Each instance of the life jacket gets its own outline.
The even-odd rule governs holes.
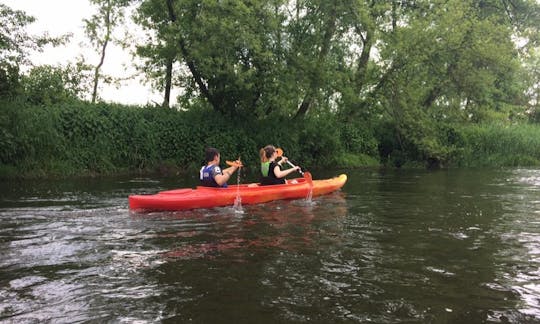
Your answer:
[[[282,179],[278,178],[277,177],[274,173],[274,168],[279,165],[275,162],[265,162],[261,163],[261,172],[262,176],[260,180],[261,185],[266,185],[285,184],[285,179],[281,178]]]
[[[210,165],[208,166],[203,166],[200,170],[200,176],[201,186],[212,187],[221,187],[225,188],[227,187],[227,183],[225,183],[221,186],[218,185],[214,178],[215,174],[222,174],[222,172],[219,166],[215,165]]]

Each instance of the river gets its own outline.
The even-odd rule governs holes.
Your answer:
[[[128,210],[127,195],[196,185],[195,178],[121,178],[2,182],[0,188],[0,323],[77,322],[268,323],[540,323],[540,169],[505,169],[501,170],[339,170],[312,172],[314,179],[345,173],[350,178],[342,191],[311,200],[282,201],[243,207],[243,214],[230,207],[194,211],[137,213]]]

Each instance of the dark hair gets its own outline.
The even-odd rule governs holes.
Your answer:
[[[273,154],[276,150],[274,146],[270,145],[268,145],[263,148],[265,153],[265,155],[267,159],[271,158]]]
[[[216,148],[208,147],[210,148],[206,148],[205,153],[205,162],[209,162],[213,160],[214,160],[215,156],[219,155],[220,153]]]

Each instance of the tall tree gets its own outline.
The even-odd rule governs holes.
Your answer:
[[[15,10],[5,5],[0,3],[0,97],[10,96],[14,94],[18,87],[20,74],[20,69],[21,65],[30,65],[28,57],[32,51],[41,51],[45,45],[50,44],[55,45],[59,45],[63,43],[67,40],[68,36],[58,37],[51,37],[47,34],[35,36],[27,33],[26,27],[35,21],[34,17],[27,15],[24,11]]]
[[[332,39],[335,37],[339,15],[338,9],[339,1],[335,0],[331,1],[322,1],[319,3],[315,2],[312,11],[315,17],[321,20],[323,24],[314,24],[315,28],[315,32],[320,40],[312,45],[318,49],[316,56],[316,60],[312,60],[313,64],[311,73],[308,73],[310,76],[306,89],[306,93],[294,117],[304,116],[306,114],[313,103],[321,85],[321,82],[323,78],[324,69],[332,44]]]
[[[174,80],[174,70],[175,64],[178,60],[179,51],[178,44],[177,16],[174,6],[175,0],[159,0],[157,1],[145,1],[141,3],[134,17],[135,22],[141,25],[147,33],[146,42],[142,44],[137,45],[136,52],[143,59],[144,63],[139,67],[156,88],[163,92],[163,98],[162,107],[170,107],[172,86],[177,84]]]
[[[380,48],[382,76],[379,83],[377,101],[386,109],[388,118],[395,124],[397,133],[408,139],[409,152],[415,150],[420,157],[426,159],[444,160],[446,153],[444,147],[438,143],[439,137],[436,122],[453,121],[482,121],[501,112],[509,116],[508,111],[521,106],[524,91],[518,78],[520,67],[516,47],[513,41],[514,25],[509,23],[507,11],[495,1],[434,1],[415,1],[413,6],[398,6],[397,11],[399,19],[392,31],[383,35]]]
[[[487,0],[483,1],[429,0],[380,2],[376,0],[332,1],[310,0],[234,0],[212,1],[179,0],[143,0],[138,11],[138,20],[148,32],[148,42],[139,48],[139,54],[145,58],[147,75],[165,90],[164,104],[169,101],[170,86],[181,86],[184,91],[182,98],[184,104],[204,101],[216,111],[224,113],[247,113],[262,117],[272,113],[299,117],[322,110],[343,111],[345,116],[376,115],[386,110],[386,117],[400,124],[407,124],[403,117],[422,113],[429,120],[456,119],[477,120],[486,117],[486,110],[503,110],[520,103],[519,94],[522,90],[515,78],[520,67],[512,39],[522,31],[534,29],[533,13],[539,7],[530,0]],[[173,62],[179,63],[173,72]]]
[[[107,48],[112,39],[113,32],[115,28],[124,21],[124,13],[125,7],[129,2],[129,0],[91,0],[89,1],[97,7],[97,12],[88,19],[84,19],[85,25],[85,32],[89,39],[91,44],[98,53],[99,55],[99,62],[94,66],[94,71],[92,97],[91,99],[92,103],[95,103],[98,97],[98,89],[99,81],[103,78],[101,70],[105,60]]]
[[[155,33],[150,35],[152,45],[140,47],[139,52],[143,54],[147,60],[147,66],[162,66],[160,75],[166,75],[166,55],[176,52],[177,60],[183,64],[184,71],[188,71],[190,75],[180,74],[175,78],[185,90],[185,103],[200,95],[214,110],[224,113],[241,113],[256,114],[267,109],[271,101],[265,93],[276,84],[272,71],[280,67],[273,51],[276,41],[276,27],[279,23],[275,15],[276,4],[258,0],[246,1],[235,0],[214,2],[209,0],[205,2],[180,0],[172,1],[147,0],[143,2],[138,11],[138,20],[146,29]],[[173,40],[176,51],[170,49]]]
[[[161,104],[165,107],[169,107],[172,84],[173,65],[175,61],[176,51],[174,51],[172,46],[168,46],[169,50],[167,52],[165,56],[165,66],[166,70],[165,77],[165,90],[163,104]],[[173,7],[173,0],[167,0],[167,9],[170,22],[172,24],[176,23],[177,18]],[[174,44],[174,42],[169,42],[170,45]]]
[[[363,119],[374,113],[373,106],[370,101],[375,100],[373,96],[388,77],[389,73],[383,69],[383,63],[378,61],[377,56],[380,50],[382,35],[391,32],[395,27],[397,17],[396,2],[383,2],[375,0],[358,0],[351,3],[348,36],[348,41],[341,46],[346,47],[344,62],[350,62],[343,69],[339,86],[339,91],[341,95],[340,106],[340,112],[346,120]]]

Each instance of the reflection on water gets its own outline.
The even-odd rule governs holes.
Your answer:
[[[3,183],[0,187],[0,322],[197,322],[271,323],[282,322],[372,322],[381,323],[414,322],[451,323],[512,322],[540,322],[540,170],[515,169],[511,170],[394,171],[348,170],[349,181],[341,192],[309,200],[283,201],[242,207],[242,214],[233,207],[177,212],[134,213],[127,210],[127,196],[132,193],[144,193],[192,185],[192,179],[123,179]]]
[[[173,234],[168,233],[162,236],[167,238],[174,237],[191,238],[163,255],[168,258],[190,259],[195,258],[213,258],[227,254],[236,253],[235,260],[241,262],[247,262],[247,258],[258,250],[265,251],[272,249],[280,249],[290,251],[308,249],[313,243],[318,232],[311,224],[315,216],[313,209],[318,204],[326,204],[330,202],[325,208],[331,208],[332,212],[318,218],[317,221],[324,221],[324,218],[346,217],[346,204],[342,193],[335,193],[321,198],[318,202],[299,200],[288,202],[276,202],[244,207],[248,214],[239,217],[234,208],[222,208],[211,211],[203,210],[162,213],[157,214],[183,219],[200,219],[196,227],[183,227],[181,232]],[[214,234],[208,239],[198,240],[194,238],[207,236],[210,230]],[[215,218],[208,217],[212,212],[218,213]],[[135,217],[148,217],[145,213]]]
[[[509,259],[512,267],[500,266],[501,282],[512,287],[513,291],[518,294],[522,302],[518,307],[523,314],[540,318],[540,201],[540,172],[536,170],[515,170],[508,179],[507,185],[521,189],[501,196],[505,213],[500,224],[501,237],[509,249],[501,252],[501,263]]]

